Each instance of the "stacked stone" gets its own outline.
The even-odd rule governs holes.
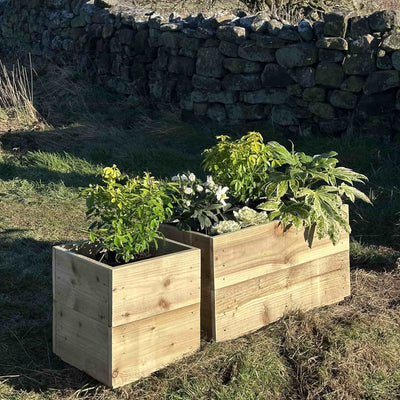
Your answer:
[[[173,13],[167,21],[154,13],[119,5],[117,0],[112,8],[103,8],[103,2],[82,0],[20,0],[11,6],[6,2],[0,2],[0,49],[32,53],[62,63],[73,64],[88,72],[94,79],[119,93],[135,97],[148,96],[156,103],[173,103],[180,107],[185,118],[206,117],[222,123],[233,123],[256,120],[268,120],[274,124],[304,135],[317,131],[329,135],[340,135],[345,132],[356,130],[366,135],[390,137],[393,131],[400,130],[400,121],[396,110],[400,108],[399,80],[400,52],[399,14],[394,11],[383,11],[361,17],[345,10],[325,14],[324,21],[311,22],[303,20],[296,26],[286,25],[267,12],[248,17],[243,13],[238,16],[206,17],[200,14],[182,19]]]

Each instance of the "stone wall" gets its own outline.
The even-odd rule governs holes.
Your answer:
[[[122,94],[134,96],[148,96],[156,103],[166,102],[177,104],[185,118],[204,117],[223,123],[233,123],[251,120],[269,120],[274,124],[304,135],[318,132],[328,135],[340,135],[346,132],[359,132],[363,135],[390,138],[400,129],[400,84],[399,78],[400,64],[400,15],[394,11],[384,11],[361,17],[347,11],[326,14],[323,21],[314,22],[302,21],[296,26],[286,25],[266,12],[255,16],[219,17],[191,16],[183,19],[172,14],[167,22],[159,16],[119,5],[109,8],[102,8],[102,2],[96,5],[84,0],[0,0],[0,48],[3,54],[9,51],[33,54],[59,63],[72,64],[84,70],[95,80]]]

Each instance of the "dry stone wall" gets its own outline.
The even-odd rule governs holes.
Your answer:
[[[318,132],[327,135],[340,135],[346,132],[358,132],[363,135],[390,139],[400,130],[400,32],[400,14],[394,11],[381,11],[368,16],[358,16],[346,11],[325,14],[324,21],[309,22],[304,20],[296,26],[286,25],[267,12],[253,16],[219,17],[192,16],[182,19],[173,13],[167,22],[156,14],[119,5],[109,8],[102,8],[102,2],[94,4],[83,0],[0,0],[0,47],[3,54],[10,51],[31,54],[60,63],[71,64],[86,71],[92,78],[119,93],[132,96],[148,96],[156,103],[172,103],[178,105],[184,118],[205,117],[223,123],[233,123],[257,120],[269,120],[274,124],[304,135]]]

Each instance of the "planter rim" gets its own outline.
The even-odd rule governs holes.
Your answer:
[[[179,231],[184,232],[190,232],[191,234],[195,234],[199,236],[211,239],[219,238],[224,236],[237,234],[244,231],[259,228],[273,224],[280,223],[280,221],[278,220],[274,220],[267,223],[256,225],[249,226],[233,232],[228,232],[216,235],[210,235],[200,232],[193,230],[188,230],[186,231],[178,229],[175,224],[170,224],[166,223],[162,224],[161,225],[173,227]],[[343,204],[342,208],[347,212],[348,212],[348,204]],[[300,232],[300,229],[296,231]]]
[[[150,257],[146,259],[136,261],[116,266],[111,266],[105,263],[96,260],[83,254],[77,252],[65,247],[71,245],[76,245],[84,242],[85,241],[73,242],[68,242],[53,246],[53,249],[57,249],[64,252],[73,254],[75,257],[86,260],[90,260],[94,264],[100,267],[110,270],[118,270],[135,266],[139,264],[143,265],[143,264],[151,262],[156,258],[166,258],[171,257],[175,254],[185,252],[199,251],[199,249],[195,247],[175,241],[170,239],[158,237],[158,240],[167,242],[175,245],[182,248],[180,250],[174,251],[169,253],[157,255]]]

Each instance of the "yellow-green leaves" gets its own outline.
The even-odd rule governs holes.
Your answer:
[[[252,132],[233,142],[228,136],[217,136],[218,142],[214,147],[204,151],[204,166],[206,170],[212,174],[216,182],[224,186],[228,186],[234,198],[239,201],[244,202],[252,198],[257,198],[262,196],[265,183],[268,179],[268,172],[271,162],[271,152],[269,146],[264,144],[262,135],[257,132]]]
[[[130,178],[122,174],[117,167],[113,165],[104,169],[102,174],[104,185],[89,186],[81,191],[81,195],[86,198],[87,210],[87,218],[93,221],[88,230],[90,241],[97,244],[106,259],[113,259],[118,262],[129,262],[149,250],[151,245],[157,246],[156,237],[160,236],[159,225],[172,215],[171,200],[166,191],[173,191],[175,185],[171,183],[160,183],[147,172],[141,177]]]

